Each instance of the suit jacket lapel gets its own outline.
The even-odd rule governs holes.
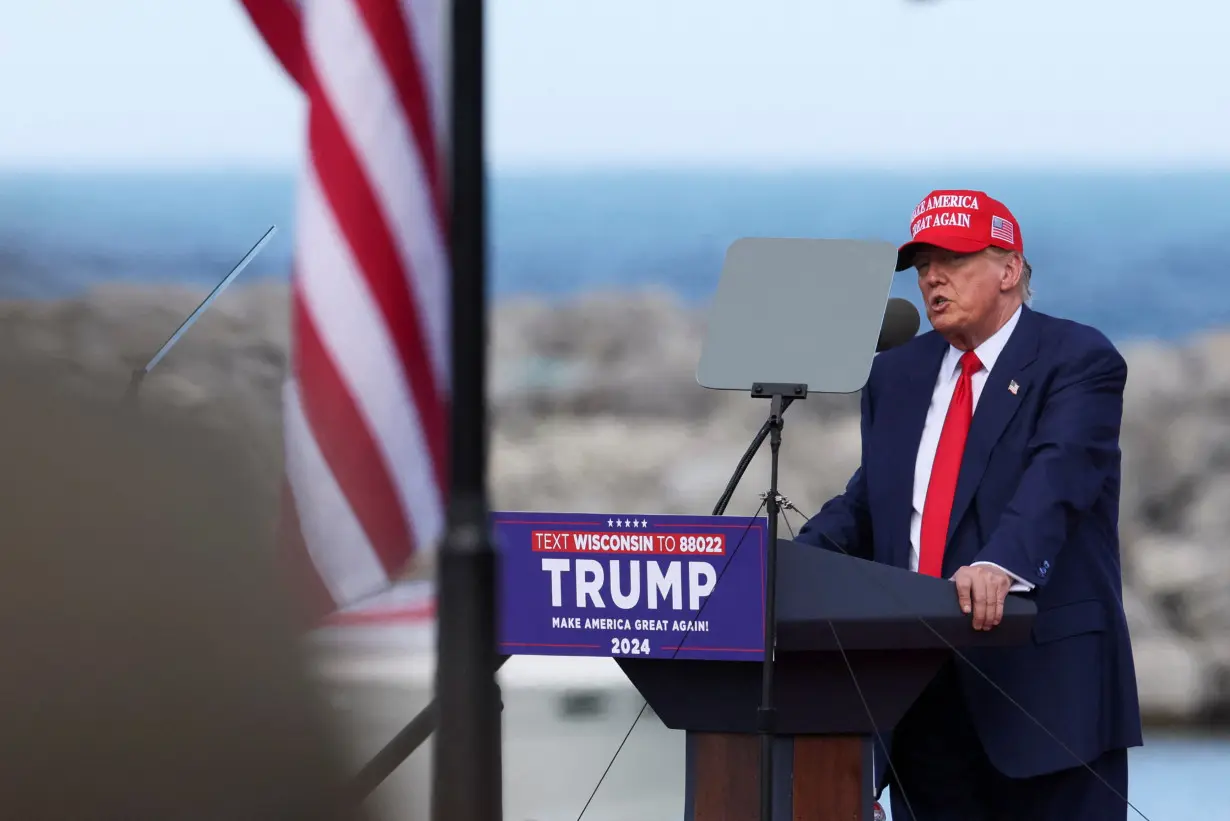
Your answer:
[[[879,398],[876,410],[878,428],[888,433],[889,441],[885,456],[891,463],[887,471],[886,493],[888,517],[886,522],[887,542],[892,548],[892,563],[897,567],[908,568],[910,550],[909,529],[913,506],[914,466],[934,388],[948,343],[935,332],[930,332],[922,345],[916,359],[909,366],[905,378],[898,383],[899,389]]]
[[[1029,366],[1036,358],[1039,339],[1038,318],[1028,307],[1024,307],[1016,327],[986,380],[971,422],[949,522],[948,539],[949,543],[957,526],[970,504],[987,466],[991,452],[1031,388]],[[1013,382],[1017,386],[1015,391],[1011,390]]]

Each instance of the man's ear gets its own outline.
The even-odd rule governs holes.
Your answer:
[[[1001,292],[1007,292],[1015,289],[1019,286],[1023,273],[1023,261],[1020,255],[1015,253],[1008,253],[1003,260],[1003,269],[1001,273]]]

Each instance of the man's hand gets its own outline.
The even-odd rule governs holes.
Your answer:
[[[996,568],[984,565],[961,566],[952,577],[956,587],[959,602],[963,613],[973,614],[972,625],[975,630],[989,630],[998,625],[1003,617],[1004,603],[1012,583],[1011,576]]]

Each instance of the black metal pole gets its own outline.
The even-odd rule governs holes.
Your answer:
[[[775,710],[773,698],[774,678],[774,661],[776,638],[776,606],[777,540],[779,507],[778,494],[779,453],[781,441],[782,417],[785,405],[782,395],[774,395],[771,399],[770,417],[768,421],[771,455],[769,488],[766,498],[766,510],[768,530],[764,634],[764,657],[763,661],[761,703],[758,712],[758,728],[760,735],[760,821],[773,821],[774,740],[776,731]]]
[[[484,0],[452,0],[450,108],[451,202],[450,226],[451,296],[451,477],[447,531],[439,556],[436,699],[439,707],[439,728],[434,739],[432,817],[436,821],[499,821],[502,815],[501,736],[497,667],[495,590],[496,556],[491,539],[486,485],[487,439],[485,384],[487,333],[484,120]]]

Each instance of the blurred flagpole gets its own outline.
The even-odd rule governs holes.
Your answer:
[[[160,347],[146,364],[134,370],[125,397],[126,403],[135,404],[138,398],[138,393],[144,379],[206,310],[250,263],[269,241],[277,230],[275,225],[271,225],[261,237]]]
[[[453,0],[450,31],[451,181],[450,245],[452,268],[452,359],[453,388],[450,491],[446,538],[440,552],[436,698],[441,712],[433,759],[432,821],[496,821],[502,817],[502,787],[500,701],[495,675],[497,667],[495,592],[496,558],[489,526],[487,487],[486,349],[487,345],[486,219],[484,135],[484,0]]]

